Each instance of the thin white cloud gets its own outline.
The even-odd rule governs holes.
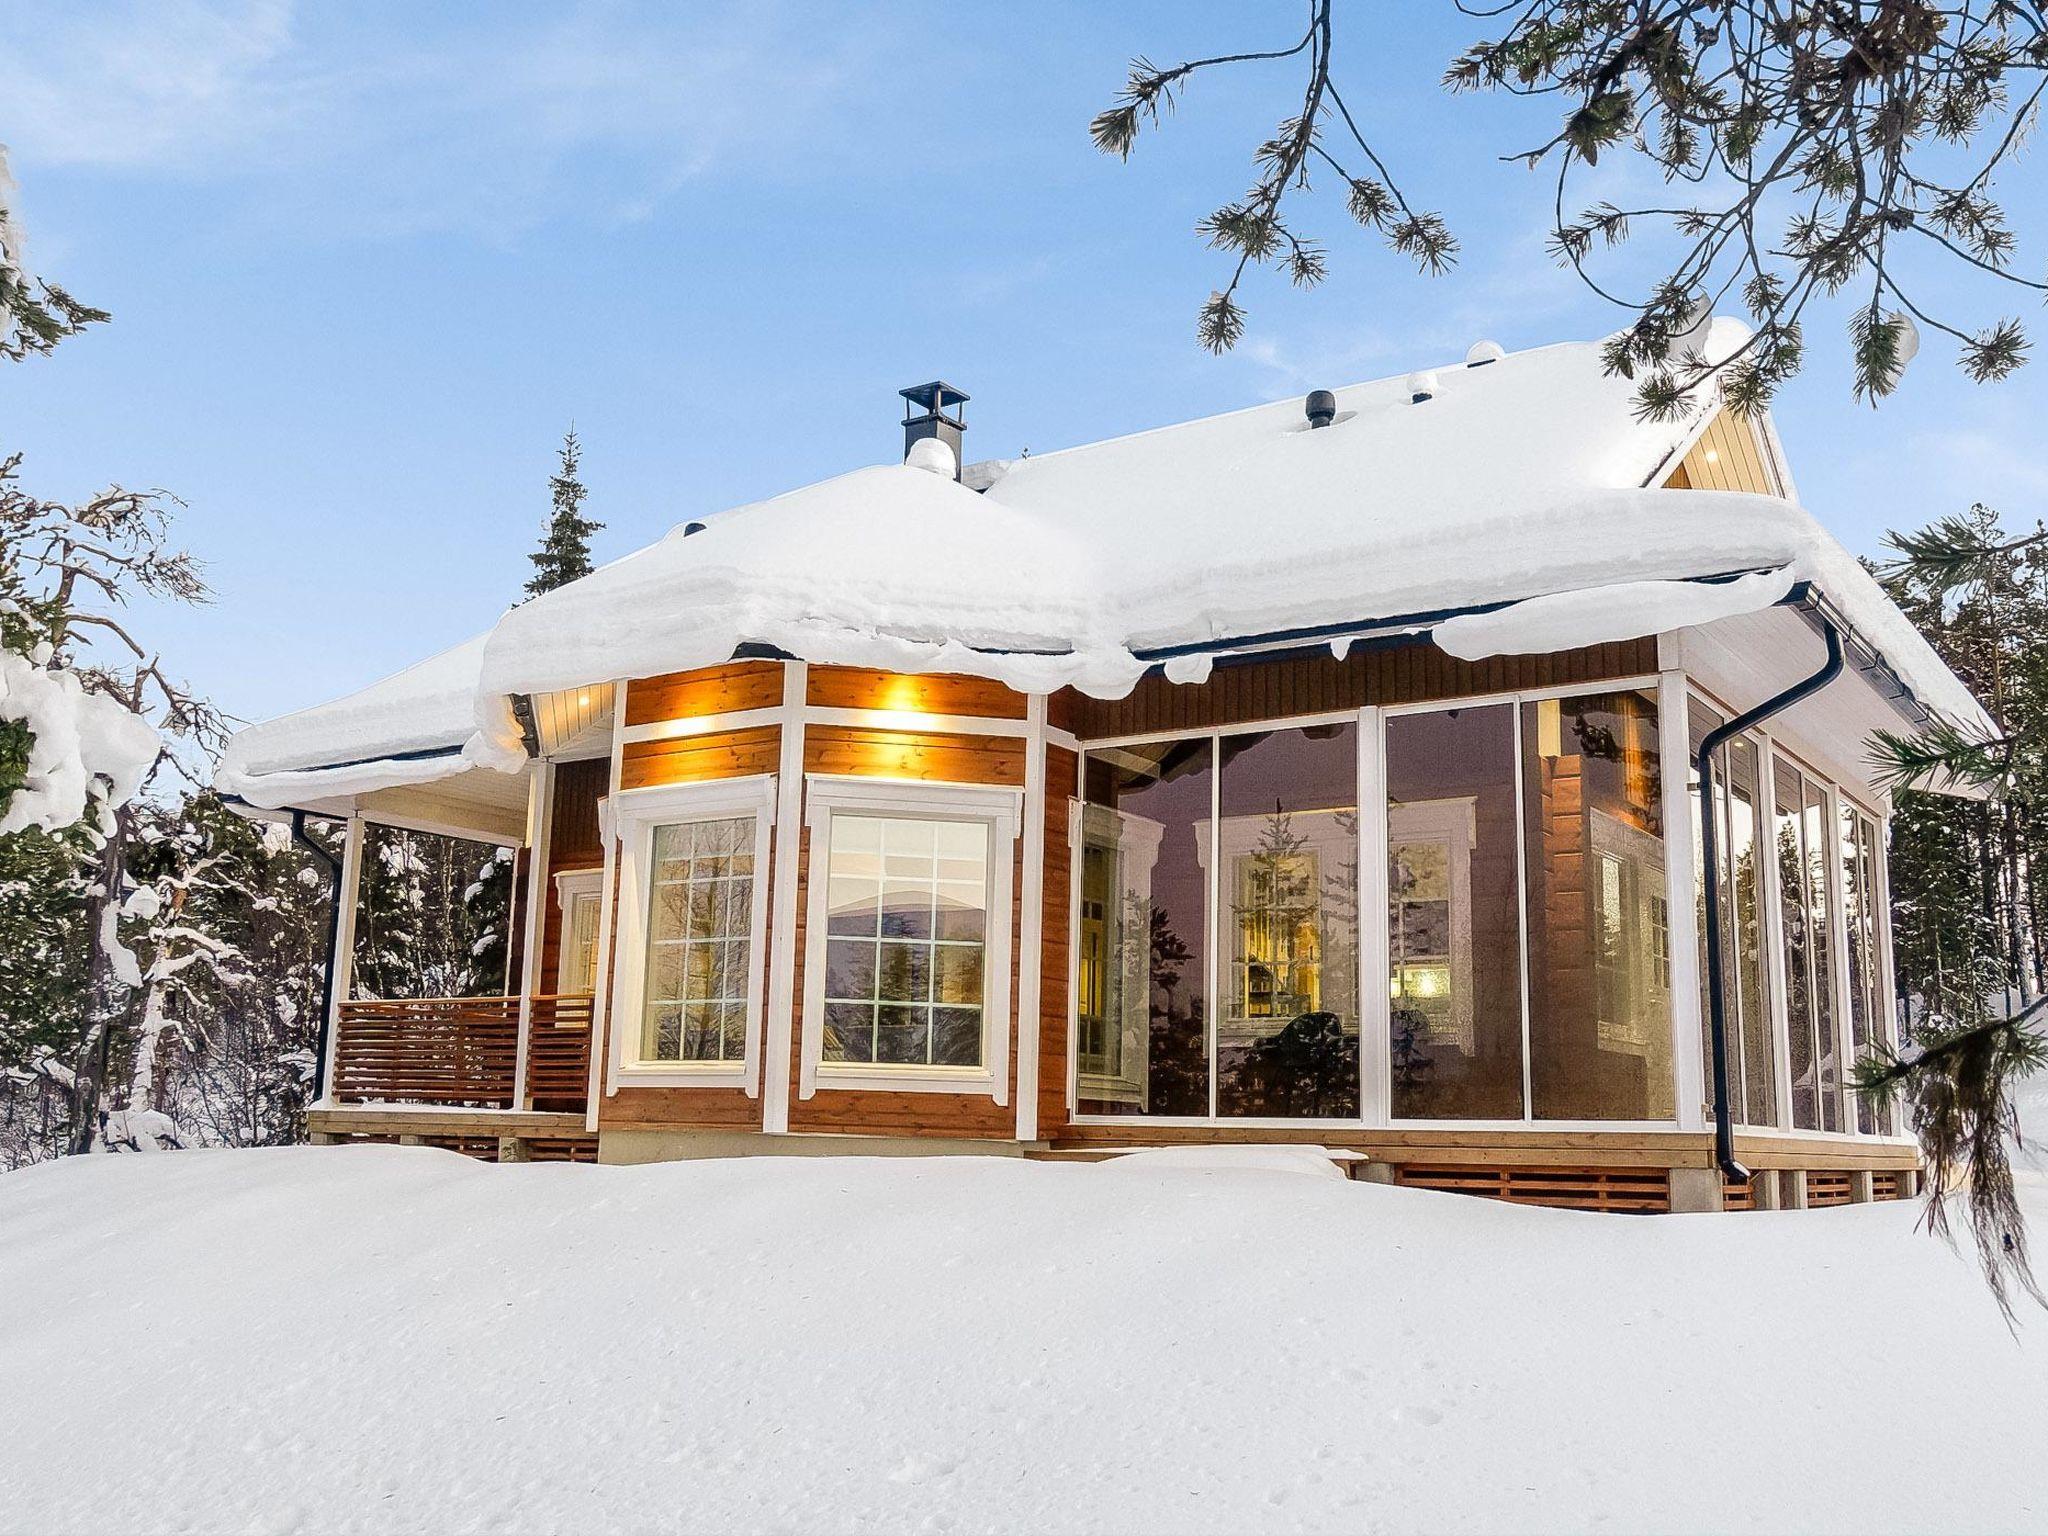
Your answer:
[[[472,13],[459,28],[430,7],[370,29],[359,9],[298,10],[290,0],[149,0],[114,11],[22,4],[0,16],[0,77],[9,80],[6,124],[25,174],[66,166],[249,186],[267,223],[315,224],[338,234],[450,229],[509,235],[566,212],[610,222],[642,219],[692,180],[720,168],[752,173],[818,136],[821,122],[870,64],[858,27],[834,28],[799,48],[786,6],[733,1],[676,12],[658,6],[593,2],[517,16],[508,6]]]

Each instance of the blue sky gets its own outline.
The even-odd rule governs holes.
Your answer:
[[[1391,7],[1393,36],[1339,36],[1339,74],[1412,196],[1447,213],[1466,253],[1454,275],[1426,281],[1352,227],[1328,194],[1298,216],[1331,247],[1333,278],[1311,294],[1254,279],[1247,340],[1221,360],[1192,343],[1194,312],[1224,269],[1190,234],[1195,219],[1243,188],[1248,148],[1286,108],[1289,66],[1200,83],[1126,166],[1093,151],[1084,125],[1115,94],[1126,58],[1269,44],[1299,21],[1291,3],[695,4],[294,5],[290,0],[168,0],[135,6],[14,0],[0,15],[0,140],[12,146],[33,265],[116,316],[47,359],[0,370],[0,447],[23,449],[29,488],[69,497],[110,481],[172,489],[189,503],[180,528],[218,593],[211,609],[145,615],[173,665],[235,715],[258,718],[343,692],[486,627],[525,580],[557,442],[571,420],[583,438],[600,558],[626,553],[680,521],[896,454],[899,386],[942,375],[970,391],[970,456],[1045,449],[1457,358],[1482,335],[1514,347],[1602,334],[1617,318],[1542,255],[1550,184],[1496,158],[1548,134],[1543,105],[1444,97],[1434,81],[1477,24],[1427,0]],[[1857,551],[1874,552],[1883,531],[1986,500],[2020,521],[2048,515],[2048,362],[1992,389],[1968,385],[1932,341],[1898,397],[1875,412],[1850,400],[1835,310],[1814,319],[1813,361],[1776,412],[1806,502]],[[1973,324],[2031,306],[1934,275]],[[2038,153],[2006,187],[2011,204],[2041,207]],[[1614,193],[1628,174],[1605,171],[1581,200]]]

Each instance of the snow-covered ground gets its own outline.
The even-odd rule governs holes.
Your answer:
[[[368,1147],[71,1159],[0,1178],[0,1527],[10,1531],[1246,1531],[1250,1530],[2005,1531],[2048,1529],[2048,1475],[2039,1440],[2048,1390],[2048,1314],[2009,1334],[1969,1262],[1914,1230],[1915,1204],[1663,1219],[1561,1213],[1347,1182],[1296,1152],[1052,1165],[995,1160],[760,1159],[629,1168],[483,1165],[431,1150]],[[2048,1188],[2026,1197],[2048,1250]]]

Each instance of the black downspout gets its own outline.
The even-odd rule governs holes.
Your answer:
[[[343,863],[309,837],[305,828],[306,812],[294,809],[291,813],[291,831],[293,839],[327,867],[330,877],[330,918],[326,948],[323,1000],[319,1023],[312,1083],[312,1102],[318,1103],[325,1090],[324,1075],[332,1023],[341,912]]]
[[[1734,1157],[1732,1121],[1729,1104],[1726,1029],[1726,997],[1721,930],[1718,832],[1713,784],[1713,757],[1726,741],[1822,689],[1842,672],[1844,657],[1840,629],[1825,615],[1817,613],[1827,647],[1827,657],[1820,670],[1707,734],[1695,756],[1701,816],[1708,1004],[1715,1119],[1715,1156],[1720,1171],[1729,1179],[1747,1184],[1753,1174]]]

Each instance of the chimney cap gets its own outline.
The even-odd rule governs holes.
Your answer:
[[[1304,403],[1305,413],[1312,428],[1328,427],[1334,420],[1337,413],[1337,405],[1334,393],[1328,390],[1318,389],[1309,393]]]
[[[935,415],[944,414],[948,409],[968,402],[971,396],[949,383],[937,380],[903,389],[898,392],[906,402],[906,420],[910,419],[910,407],[921,407],[926,413]]]

